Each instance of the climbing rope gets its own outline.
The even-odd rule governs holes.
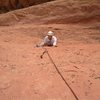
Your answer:
[[[79,100],[77,96],[70,86],[69,85],[59,70],[57,66],[50,55],[47,49],[46,48],[42,48],[44,49],[44,51],[40,57],[41,57],[42,60],[44,54],[47,53],[48,56],[50,60],[54,66],[57,72],[65,83],[67,87],[68,87],[74,96],[76,100]]]

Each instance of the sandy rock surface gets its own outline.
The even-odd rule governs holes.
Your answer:
[[[47,54],[44,54],[43,59],[40,58],[41,54],[43,53],[44,49],[35,47],[36,44],[42,41],[42,38],[46,35],[47,31],[52,29],[55,33],[59,40],[58,45],[58,47],[46,47],[48,51],[58,68],[65,79],[76,94],[78,96],[79,100],[99,100],[100,94],[99,95],[100,89],[100,43],[99,39],[100,37],[99,30],[92,29],[88,29],[87,26],[71,25],[56,24],[54,25],[41,25],[28,24],[24,25],[19,25],[6,27],[0,27],[0,100],[64,100],[66,99],[71,100],[75,100],[74,96],[61,78],[57,72],[55,68],[51,62]]]
[[[51,2],[38,5],[23,9],[12,11],[4,14],[0,14],[0,100],[76,100],[74,96],[68,87],[57,72],[53,64],[47,54],[45,53],[42,60],[40,57],[45,49],[43,48],[37,48],[35,44],[39,44],[47,33],[50,30],[54,32],[58,39],[58,47],[45,47],[49,53],[55,64],[66,81],[75,93],[79,100],[100,100],[100,0],[56,0]],[[2,3],[6,3],[5,6],[8,6],[9,2],[13,1],[12,4],[15,8],[15,0],[7,0]],[[24,0],[20,0],[20,2],[23,1],[25,5],[28,3]],[[10,4],[9,7],[13,7]]]

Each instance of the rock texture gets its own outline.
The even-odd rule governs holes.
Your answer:
[[[0,11],[1,13],[6,12],[12,10],[26,7],[30,6],[35,5],[46,2],[52,1],[54,0],[0,0]]]
[[[49,58],[47,54],[45,53],[42,60],[40,57],[44,50],[43,48],[36,48],[35,45],[42,41],[43,37],[47,34],[48,30],[53,30],[58,38],[59,40],[58,47],[46,47],[57,67],[63,76],[80,100],[100,100],[100,30],[87,29],[89,28],[89,26],[73,25],[68,24],[68,25],[57,24],[45,25],[44,24],[40,25],[31,24],[29,23],[30,24],[16,25],[4,27],[0,27],[0,100],[76,100],[69,89],[59,75],[56,70]]]
[[[27,8],[18,10],[3,14],[0,15],[0,25],[13,25],[17,23],[23,24],[28,23],[48,24],[59,24],[78,23],[82,23],[86,24],[89,23],[93,23],[100,22],[100,1],[98,0],[87,0],[89,1],[81,0],[56,0],[51,2],[43,3],[45,1],[51,1],[49,0],[36,0],[39,2],[33,2],[32,0],[28,1],[25,2],[25,0],[15,1],[17,0],[12,0],[13,2],[10,1],[9,7],[7,6],[9,2],[6,1],[5,3],[5,7],[3,7],[9,10],[10,8],[16,9],[15,3],[16,4],[20,4],[16,6],[19,8],[22,7],[26,7],[30,5],[31,6]],[[42,2],[43,4],[36,5],[32,6],[31,5],[34,4],[40,3]],[[13,6],[10,6],[11,5]]]
[[[78,97],[78,100],[100,100],[100,0],[57,0],[54,1],[30,7],[23,9],[16,10],[6,13],[0,15],[0,100],[76,100],[72,93],[68,87],[59,75],[50,59],[49,58],[47,53],[48,52],[44,53],[43,59],[40,58],[46,48],[48,51],[54,62],[66,81],[67,81],[69,85]],[[54,32],[58,39],[58,47],[53,47],[37,48],[36,45],[42,42],[43,38],[49,30]],[[16,9],[16,3],[21,5],[17,5],[17,7],[27,7],[27,1],[22,3],[17,3],[20,1],[13,0],[9,2],[8,0],[0,0],[6,5],[1,4],[3,9],[7,9],[9,12],[9,9]],[[30,5],[32,4],[30,1]],[[38,0],[41,1],[43,0]]]

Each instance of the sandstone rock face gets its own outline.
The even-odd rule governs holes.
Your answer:
[[[0,0],[0,13],[6,12],[12,10],[26,7],[38,4],[46,2],[52,1],[54,0]]]
[[[78,23],[82,24],[97,23],[95,24],[100,23],[100,0],[67,0],[56,0],[49,3],[49,2],[46,3],[46,1],[50,1],[51,0],[45,0],[45,4],[40,4],[38,3],[43,3],[44,1],[40,0],[34,0],[36,1],[30,0],[25,2],[25,0],[15,1],[17,0],[10,0],[10,3],[9,0],[4,1],[5,0],[0,0],[1,5],[0,7],[6,9],[7,9],[7,11],[19,8],[30,6],[31,7],[14,11],[7,13],[4,14],[0,14],[0,26],[4,26],[15,25],[16,23],[21,24],[31,23],[40,24],[73,24]],[[3,1],[5,3],[3,5]],[[38,4],[39,4],[40,5],[35,5]],[[30,5],[34,5],[32,6]]]

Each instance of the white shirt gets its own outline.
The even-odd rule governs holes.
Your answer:
[[[54,36],[53,35],[51,40],[48,39],[48,37],[47,35],[44,39],[44,44],[56,46],[57,42],[57,38]]]

